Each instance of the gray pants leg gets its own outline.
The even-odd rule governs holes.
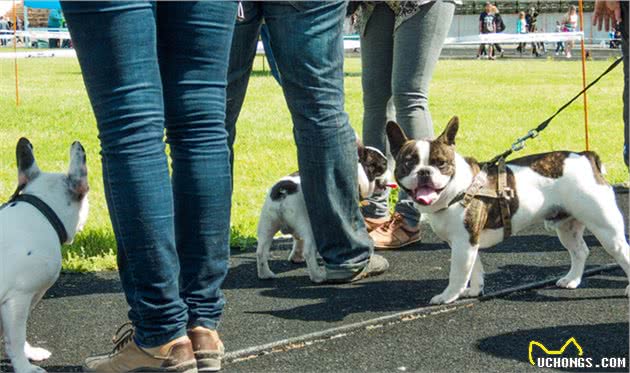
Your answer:
[[[385,125],[387,121],[387,102],[391,98],[394,104],[397,121],[410,138],[433,138],[433,126],[428,105],[428,96],[429,84],[452,20],[455,7],[454,3],[440,0],[423,5],[416,14],[394,30],[394,13],[384,4],[377,5],[369,20],[364,34],[361,38],[362,78],[364,106],[363,138],[365,144],[386,151]],[[406,193],[402,192],[395,210],[405,217],[407,223],[413,226],[418,225],[419,215]],[[377,217],[387,213],[387,197],[377,193],[364,212],[366,216]]]

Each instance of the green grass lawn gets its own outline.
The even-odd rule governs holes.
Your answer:
[[[19,137],[26,136],[33,142],[40,167],[46,171],[67,170],[69,145],[79,139],[87,149],[90,184],[90,216],[85,229],[71,246],[64,247],[64,269],[83,271],[115,269],[115,244],[104,200],[96,126],[76,60],[63,58],[20,59],[20,106],[15,108],[13,60],[0,60],[0,199],[8,198],[16,186],[14,147]],[[443,60],[439,64],[433,80],[430,105],[436,131],[440,131],[451,116],[458,115],[461,121],[458,143],[458,152],[484,160],[507,148],[513,140],[541,122],[581,88],[580,62],[547,60],[465,61]],[[232,222],[232,244],[242,246],[254,242],[258,215],[266,190],[278,178],[297,169],[296,152],[292,137],[292,125],[281,90],[269,74],[261,71],[262,65],[258,59],[238,126]],[[612,184],[628,179],[621,156],[623,142],[622,107],[622,69],[618,68],[589,92],[591,150],[599,152],[608,172],[607,178]],[[584,150],[583,106],[581,99],[558,117],[539,138],[529,143],[522,154],[561,149]],[[346,63],[346,105],[353,127],[360,132],[362,120],[362,99],[359,58],[347,58]],[[608,66],[608,61],[590,61],[587,67],[590,81]]]

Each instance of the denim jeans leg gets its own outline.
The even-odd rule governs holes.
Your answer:
[[[367,200],[368,204],[366,206],[362,206],[361,209],[362,214],[365,218],[369,218],[376,219],[383,218],[389,216],[389,210],[388,206],[389,198],[389,191],[387,188],[375,190],[373,194]]]
[[[339,276],[349,276],[365,266],[374,248],[365,228],[358,204],[357,165],[358,160],[354,131],[350,126],[344,108],[343,42],[342,29],[346,5],[345,1],[325,2],[264,2],[263,15],[270,31],[273,52],[282,78],[282,86],[294,124],[294,135],[298,150],[298,161],[305,200],[318,250],[322,256],[330,273],[339,271]]]
[[[163,139],[164,123],[163,97],[157,54],[155,4],[146,2],[62,2],[64,10],[98,126],[106,197],[118,248],[118,264],[122,285],[130,308],[129,317],[136,328],[135,341],[143,347],[155,347],[186,333],[187,308],[179,295],[179,261],[175,245],[173,197]]]
[[[385,133],[385,125],[395,111],[391,97],[391,83],[393,51],[393,33],[395,20],[394,14],[386,4],[382,3],[375,6],[366,26],[366,32],[359,37],[361,42],[362,82],[364,111],[363,118],[363,141],[365,145],[375,147],[387,155],[388,149]],[[368,205],[361,209],[364,216],[368,218],[381,218],[389,215],[388,203],[389,199],[389,190],[384,190],[375,193],[367,199]]]
[[[429,92],[429,85],[451,23],[455,8],[453,1],[437,0],[423,5],[417,13],[398,27],[394,33],[394,51],[392,69],[392,95],[396,109],[396,118],[398,122],[410,138],[432,138],[434,135],[428,100]],[[420,214],[415,208],[413,202],[405,192],[401,191],[395,210],[403,216],[408,225],[415,226],[419,223]]]
[[[211,329],[216,329],[220,320],[225,302],[221,287],[228,270],[231,196],[231,180],[227,134],[224,123],[229,52],[237,6],[235,2],[159,2],[157,6],[158,26],[158,50],[164,97],[166,136],[172,162],[172,183],[174,200],[176,245],[180,264],[180,296],[188,308],[188,327],[202,326]]]
[[[225,124],[228,134],[228,144],[230,151],[230,163],[233,171],[234,153],[233,148],[236,137],[236,125],[245,97],[254,59],[255,58],[258,39],[260,33],[262,18],[262,5],[258,2],[248,1],[242,3],[245,19],[236,22],[233,35],[229,60],[227,93],[226,116]]]

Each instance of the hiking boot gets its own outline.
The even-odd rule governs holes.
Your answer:
[[[361,280],[362,279],[379,275],[385,272],[389,268],[389,264],[387,260],[383,257],[377,254],[373,254],[368,261],[367,265],[360,271],[349,277],[336,277],[327,271],[327,279],[322,283],[349,283]]]
[[[390,219],[386,216],[384,217],[378,218],[374,218],[364,217],[364,220],[366,228],[368,233],[373,231],[373,230],[386,223]]]
[[[370,237],[373,239],[375,248],[378,249],[394,249],[401,248],[420,241],[421,239],[420,229],[411,227],[405,223],[403,216],[398,213],[395,213],[390,220],[370,233]]]
[[[196,327],[193,329],[189,329],[187,332],[192,344],[194,355],[197,362],[197,367],[199,372],[215,372],[221,370],[221,361],[224,355],[224,347],[216,330],[207,329],[202,327]]]
[[[187,337],[179,338],[156,348],[145,349],[138,346],[133,339],[134,330],[130,323],[125,323],[118,330],[113,338],[114,348],[111,353],[98,356],[93,356],[86,359],[83,367],[86,372],[167,372],[196,373],[197,368],[191,342]]]

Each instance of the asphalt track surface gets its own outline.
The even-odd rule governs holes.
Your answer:
[[[280,276],[277,280],[261,281],[257,279],[253,250],[232,252],[231,267],[224,289],[228,302],[220,331],[229,354],[225,371],[372,371],[481,372],[546,371],[528,363],[528,347],[531,340],[539,341],[550,349],[558,349],[569,337],[575,337],[587,357],[599,362],[601,357],[625,357],[626,367],[606,371],[628,371],[628,299],[623,296],[627,280],[620,269],[612,269],[588,275],[577,290],[556,289],[553,285],[504,294],[497,298],[461,305],[427,309],[430,298],[443,290],[447,283],[450,253],[448,247],[429,232],[421,244],[383,253],[392,266],[386,274],[349,285],[312,285],[304,267],[286,262],[287,251],[281,247],[276,252],[270,267]],[[83,360],[87,355],[111,351],[111,338],[118,326],[125,322],[127,309],[117,273],[64,274],[33,312],[29,320],[28,336],[31,344],[49,349],[54,355],[40,365],[49,371],[79,371]],[[534,226],[494,248],[482,251],[481,256],[486,272],[486,294],[560,277],[569,270],[569,256],[554,234]],[[613,261],[589,232],[585,238],[591,250],[586,269],[608,264]],[[618,194],[618,202],[627,220],[628,194]],[[255,347],[291,338],[293,343],[273,348]],[[304,339],[300,336],[331,329],[332,333]],[[386,321],[353,326],[379,317],[390,318]],[[0,362],[0,371],[11,371],[7,359]],[[402,317],[394,315],[412,309],[419,311]],[[565,353],[576,356],[570,347]],[[541,356],[537,349],[533,355]]]

